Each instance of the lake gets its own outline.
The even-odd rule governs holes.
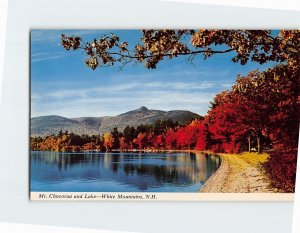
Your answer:
[[[31,151],[30,184],[31,192],[44,192],[48,191],[55,192],[198,192],[209,177],[217,170],[220,165],[220,157],[212,155],[206,155],[202,153],[126,153],[93,153],[89,152],[81,153],[70,153]]]

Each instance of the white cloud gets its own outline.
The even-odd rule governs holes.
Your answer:
[[[122,94],[127,95],[131,94],[134,92],[142,92],[145,90],[150,90],[153,92],[161,90],[166,90],[177,93],[177,92],[182,91],[187,92],[195,90],[202,90],[209,89],[216,86],[215,84],[210,82],[194,83],[174,82],[161,83],[163,82],[148,82],[144,83],[135,83],[121,84],[113,86],[101,86],[70,90],[54,91],[46,93],[35,94],[33,99],[52,98],[57,99],[72,98],[70,97],[78,98],[82,98],[92,96],[101,96],[113,93],[116,95]]]
[[[221,86],[227,88],[231,88],[233,84],[231,83],[224,83],[222,84],[221,85]]]
[[[64,52],[56,52],[54,53],[37,53],[31,54],[31,62],[36,62],[48,60],[60,59],[61,58],[66,57],[67,54]]]
[[[191,111],[202,115],[206,114],[210,102],[218,91],[219,92],[227,83],[219,83],[218,78],[206,77],[199,75],[205,73],[211,75],[216,75],[225,74],[229,71],[223,70],[205,70],[192,72],[183,70],[173,69],[171,72],[163,71],[147,73],[126,74],[119,72],[108,74],[105,78],[109,81],[105,84],[104,80],[95,81],[93,87],[89,81],[82,83],[77,83],[71,82],[68,84],[65,80],[38,84],[46,91],[42,92],[36,85],[32,102],[33,116],[55,114],[70,117],[116,115],[143,106],[153,109],[168,110],[174,110],[178,109]],[[68,85],[69,89],[64,88]]]
[[[32,115],[34,116],[41,115],[47,115],[54,114],[69,117],[92,116],[98,116],[115,115],[132,110],[141,106],[146,106],[151,109],[168,110],[187,110],[201,114],[206,114],[208,107],[207,107],[215,94],[214,93],[188,92],[183,92],[179,91],[175,92],[171,90],[139,90],[132,92],[124,92],[108,95],[103,93],[96,97],[84,96],[79,96],[67,99],[56,99],[46,102],[42,100],[37,101],[33,99],[32,109],[38,109],[39,111],[34,111]]]

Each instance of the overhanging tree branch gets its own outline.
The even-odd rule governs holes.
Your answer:
[[[271,31],[265,30],[201,30],[197,31],[191,30],[142,30],[142,36],[139,43],[132,45],[130,50],[128,42],[120,42],[120,38],[114,34],[106,35],[85,44],[81,38],[75,36],[69,37],[62,35],[62,45],[67,50],[74,50],[81,49],[85,51],[87,58],[85,62],[90,68],[95,69],[98,67],[111,66],[119,63],[123,66],[131,62],[143,63],[147,68],[151,69],[156,68],[157,64],[166,58],[172,59],[181,56],[189,56],[188,61],[192,61],[196,55],[203,54],[204,60],[216,54],[221,54],[233,52],[232,62],[238,62],[244,65],[250,60],[262,64],[271,61],[281,62],[286,61],[292,61],[294,66],[299,61],[300,41],[300,35],[299,30],[280,31],[277,36],[274,36]]]

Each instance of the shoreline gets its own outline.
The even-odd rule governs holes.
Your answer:
[[[68,153],[112,153],[116,152],[121,153],[202,153],[212,155],[212,154],[216,155],[216,153],[214,153],[207,151],[189,150],[165,150],[147,149],[138,149],[122,150],[114,149],[110,151],[104,151],[90,150],[72,151],[59,151],[41,150],[30,150],[33,151],[49,152]]]
[[[217,154],[221,159],[221,164],[218,170],[205,182],[203,186],[199,191],[201,193],[277,193],[280,191],[270,186],[270,181],[263,172],[260,167],[263,162],[269,156],[265,154],[261,155],[254,153],[243,153],[238,155],[234,154]]]
[[[221,161],[221,164],[216,172],[214,172],[204,184],[199,191],[201,193],[209,193],[211,189],[215,188],[216,184],[219,180],[219,175],[223,173],[223,174],[227,172],[227,168],[222,168],[226,165],[224,165],[225,162],[222,157],[218,154],[216,154],[220,157]]]

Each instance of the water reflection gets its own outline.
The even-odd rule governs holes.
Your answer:
[[[47,152],[31,152],[31,191],[81,191],[124,192],[128,191],[133,192],[137,191],[158,192],[197,192],[203,184],[220,165],[220,160],[218,156],[210,156],[200,153],[174,153],[170,154],[156,153],[69,153]]]

